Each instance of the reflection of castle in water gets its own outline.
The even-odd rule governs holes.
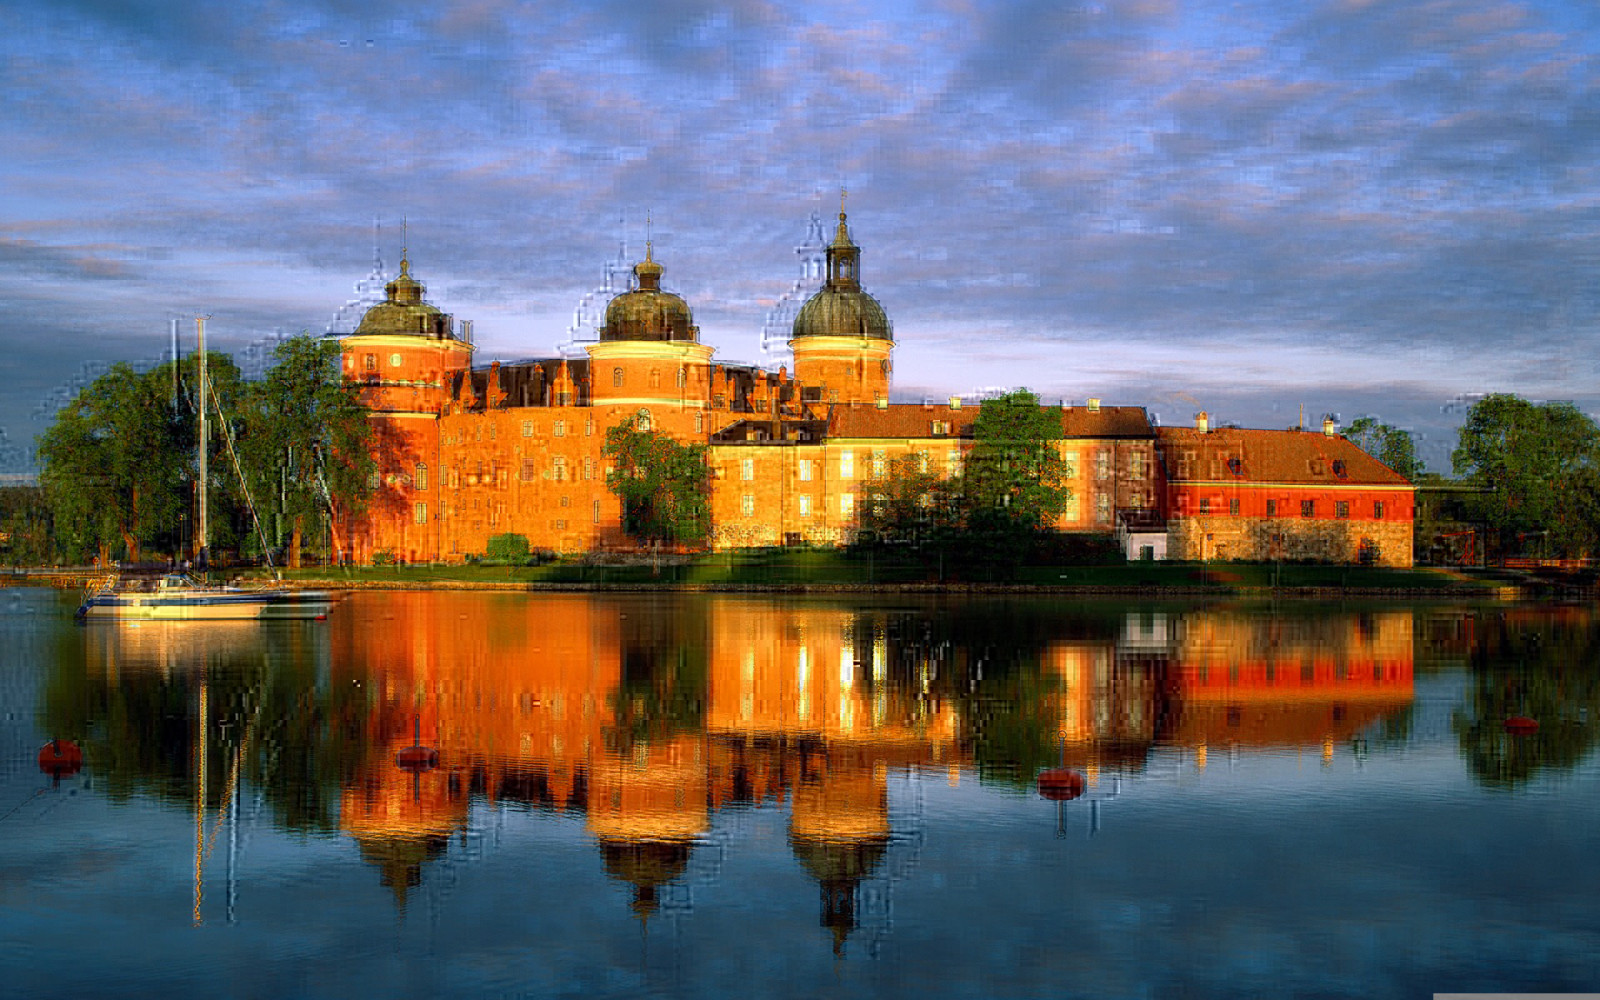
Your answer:
[[[437,595],[392,595],[380,619],[341,630],[332,662],[370,685],[368,753],[342,795],[341,822],[401,899],[451,836],[465,830],[473,797],[582,814],[608,874],[631,886],[633,911],[646,918],[661,905],[664,886],[682,878],[722,809],[787,805],[790,851],[821,891],[821,920],[839,948],[858,921],[859,886],[882,870],[897,835],[890,813],[889,773],[938,772],[956,784],[964,773],[993,766],[996,748],[1027,741],[1087,772],[1139,770],[1157,745],[1192,747],[1202,768],[1206,746],[1330,746],[1408,704],[1413,693],[1410,612],[1297,619],[1215,611],[1178,615],[1150,613],[1064,629],[1068,637],[1014,635],[1005,649],[943,616],[736,601],[457,598]],[[440,770],[414,777],[394,767],[395,752],[410,742],[415,719],[444,762]],[[1021,761],[1023,783],[1031,780],[1035,761]]]

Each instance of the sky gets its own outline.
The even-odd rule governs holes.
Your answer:
[[[1025,385],[1045,399],[1144,406],[1164,425],[1188,425],[1204,409],[1215,423],[1276,428],[1367,415],[1413,431],[1429,468],[1444,472],[1465,410],[1482,393],[1511,392],[1600,412],[1595,343],[1600,314],[1600,8],[1574,0],[1103,0],[1099,2],[769,3],[764,0],[554,3],[488,0],[383,7],[357,1],[15,0],[0,6],[0,376],[0,473],[31,470],[33,442],[59,406],[109,363],[160,361],[176,318],[191,348],[195,315],[208,314],[208,343],[239,355],[302,329],[321,335],[378,256],[392,276],[403,241],[431,302],[474,325],[478,362],[553,355],[610,257],[642,257],[647,227],[667,288],[685,296],[719,361],[760,362],[764,319],[799,273],[795,251],[814,212],[831,228],[842,190],[866,286],[895,323],[895,398],[906,402]]]

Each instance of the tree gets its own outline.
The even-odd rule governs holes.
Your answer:
[[[1057,442],[1062,438],[1060,417],[1054,410],[1041,407],[1036,396],[1025,388],[985,401],[973,426],[974,443],[960,479],[968,530],[999,533],[1012,536],[1031,535],[1052,528],[1071,500],[1067,466]]]
[[[1382,423],[1371,417],[1360,417],[1351,423],[1346,430],[1345,437],[1364,451],[1411,482],[1417,479],[1424,473],[1424,466],[1416,454],[1414,441],[1410,432]]]
[[[896,543],[921,543],[941,538],[960,524],[961,512],[956,484],[931,471],[926,452],[919,452],[890,459],[883,473],[864,480],[858,508],[862,536],[877,541]]]
[[[182,547],[184,517],[194,497],[198,427],[193,391],[173,392],[175,374],[172,362],[142,373],[121,362],[79,393],[39,438],[38,453],[42,466],[40,481],[55,524],[57,544],[69,559],[81,559],[93,553],[105,561],[115,549],[131,561],[138,561],[146,547],[155,546],[175,555]],[[225,410],[238,394],[238,370],[226,356],[212,355],[207,358],[219,403]],[[176,381],[187,390],[194,386],[194,359],[179,362]],[[217,524],[227,524],[225,496]]]
[[[1459,433],[1457,448],[1451,453],[1454,472],[1486,491],[1473,505],[1477,516],[1494,530],[1501,552],[1533,550],[1553,554],[1582,554],[1594,551],[1600,530],[1600,428],[1570,402],[1533,403],[1511,394],[1492,394],[1475,403]]]
[[[273,352],[274,364],[248,394],[245,432],[241,445],[251,493],[260,517],[271,520],[277,545],[288,540],[290,566],[299,567],[302,542],[309,530],[318,535],[339,504],[348,512],[360,512],[370,494],[369,478],[374,465],[371,455],[371,423],[356,386],[341,377],[339,343],[302,334],[279,343]]]
[[[683,445],[663,433],[642,427],[632,418],[608,429],[601,454],[613,463],[606,476],[607,488],[622,501],[625,532],[646,542],[702,545],[710,530],[709,479],[705,445]]]

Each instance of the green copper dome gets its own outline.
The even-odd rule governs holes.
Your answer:
[[[681,296],[660,289],[662,266],[653,261],[652,252],[647,246],[647,258],[633,268],[639,287],[614,297],[607,308],[604,326],[600,330],[601,342],[614,341],[698,342],[698,330],[693,323],[690,309]]]
[[[827,275],[824,286],[803,305],[795,317],[792,337],[835,336],[893,340],[892,326],[884,310],[877,300],[861,288],[859,276],[859,249],[849,237],[845,213],[841,211],[835,239],[826,249]]]
[[[364,315],[353,335],[407,335],[438,339],[454,339],[450,316],[424,300],[425,286],[410,275],[408,258],[402,255],[400,274],[385,286],[386,300],[370,308]]]

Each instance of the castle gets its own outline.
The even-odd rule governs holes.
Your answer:
[[[627,546],[620,501],[606,487],[605,432],[626,421],[708,448],[712,550],[789,545],[842,545],[856,536],[862,489],[902,457],[950,477],[960,472],[978,409],[953,396],[946,404],[890,402],[895,336],[888,314],[861,283],[860,255],[842,210],[826,256],[822,286],[797,310],[792,327],[793,371],[715,362],[683,298],[662,288],[663,268],[650,249],[633,270],[634,286],[611,299],[597,340],[583,347],[587,354],[473,368],[471,328],[431,305],[403,254],[399,273],[350,334],[340,337],[344,375],[360,384],[375,427],[376,490],[366,513],[336,519],[335,546],[343,559],[454,563],[485,552],[494,535],[521,534],[533,548],[567,554]],[[1414,496],[1411,484],[1333,431],[1212,429],[1201,413],[1193,429],[1155,427],[1142,406],[1104,406],[1092,398],[1083,405],[1057,406],[1072,498],[1056,528],[1116,537],[1131,558],[1300,559],[1410,566]]]

